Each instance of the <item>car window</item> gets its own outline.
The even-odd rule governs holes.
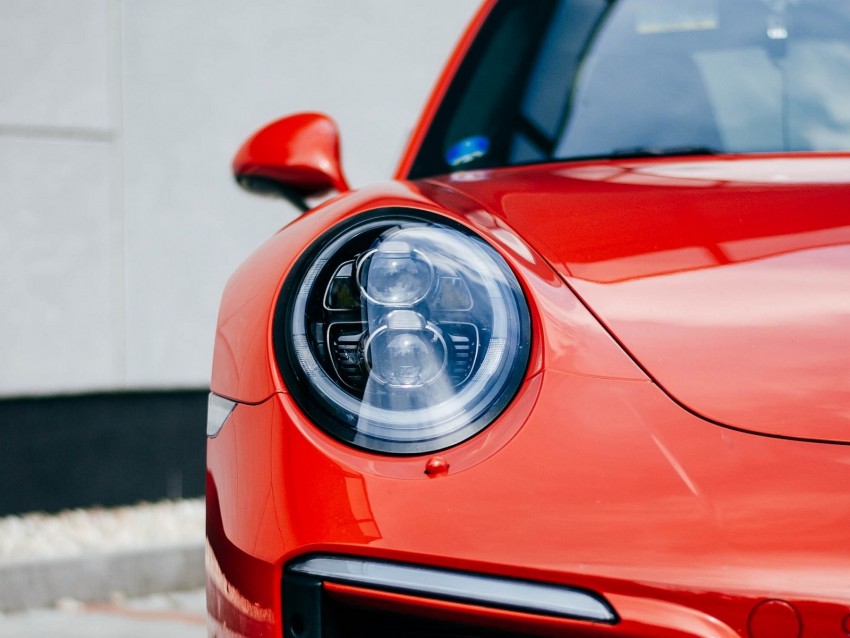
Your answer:
[[[617,157],[666,154],[850,150],[850,1],[831,0],[502,0],[493,10],[452,83],[412,166],[411,177],[468,169],[594,157]]]

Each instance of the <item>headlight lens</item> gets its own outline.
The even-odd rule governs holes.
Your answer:
[[[354,445],[376,451],[403,454],[424,453],[452,446],[483,429],[503,410],[517,390],[526,369],[530,341],[528,309],[516,278],[499,255],[476,235],[425,215],[392,209],[392,215],[377,216],[333,230],[299,261],[280,297],[275,320],[275,344],[280,368],[293,396],[315,423],[336,437]]]

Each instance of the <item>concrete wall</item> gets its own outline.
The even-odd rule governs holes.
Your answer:
[[[256,245],[295,214],[286,203],[243,195],[232,182],[228,162],[243,139],[262,124],[295,110],[323,110],[334,116],[342,130],[344,166],[354,187],[389,177],[409,132],[447,55],[477,5],[477,0],[309,0],[0,0],[0,397],[133,388],[204,387],[208,382],[216,313],[221,290],[229,274]]]

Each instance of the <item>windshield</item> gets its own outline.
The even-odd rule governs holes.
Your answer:
[[[409,174],[413,178],[455,171],[593,157],[850,150],[850,3],[846,0],[534,0],[500,0],[491,13],[455,77],[431,125]]]

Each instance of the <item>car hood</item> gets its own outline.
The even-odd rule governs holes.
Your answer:
[[[777,436],[850,443],[850,155],[819,155],[598,162],[461,173],[423,185],[434,200],[462,194],[507,224],[551,264],[645,371],[679,404],[702,417],[725,426]]]

